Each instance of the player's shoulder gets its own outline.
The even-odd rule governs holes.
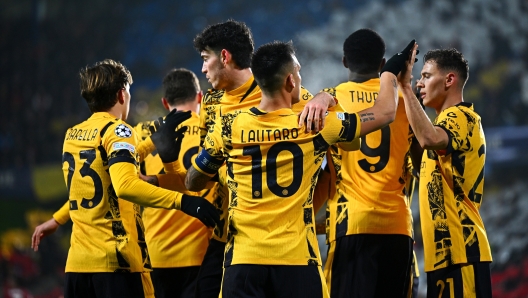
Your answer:
[[[205,105],[210,105],[219,104],[224,94],[224,90],[210,89],[208,89],[203,96],[202,100],[202,104]]]
[[[474,111],[472,103],[462,102],[461,103],[451,106],[445,109],[438,114],[437,119],[451,119],[455,121],[474,121],[478,118],[480,118],[478,114]]]
[[[136,136],[136,132],[131,125],[127,123],[121,119],[116,119],[115,121],[108,125],[108,127],[103,137],[116,136],[114,137],[123,138],[132,138]]]
[[[313,94],[307,89],[305,87],[301,85],[301,89],[300,100],[303,101],[307,101],[313,98]]]
[[[142,140],[143,140],[150,136],[151,134],[150,128],[149,127],[153,125],[153,121],[152,121],[146,120],[148,121],[143,121],[138,123],[134,128],[135,131]]]

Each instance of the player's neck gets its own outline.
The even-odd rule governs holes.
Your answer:
[[[438,110],[437,108],[436,111],[437,115],[438,114],[444,110],[448,108],[456,105],[464,101],[462,92],[453,92],[452,94],[448,94],[445,99],[445,100]]]
[[[291,101],[291,94],[287,93],[288,94],[278,93],[271,95],[269,95],[262,93],[262,98],[258,107],[261,110],[267,112],[272,112],[280,109],[287,108],[291,109],[292,105]]]
[[[110,110],[106,111],[108,113],[114,117],[121,120],[126,121],[126,116],[123,114],[125,114],[121,107],[116,104],[116,105],[111,108]]]
[[[197,109],[198,105],[196,101],[192,101],[190,102],[184,103],[182,104],[170,106],[170,110],[177,109],[175,110],[182,111],[186,111],[197,112]]]
[[[352,72],[349,71],[349,73],[348,80],[352,82],[358,83],[362,83],[375,78],[379,78],[379,73],[363,74]]]
[[[250,68],[246,68],[244,69],[233,69],[226,75],[228,76],[226,85],[224,89],[227,93],[238,88],[245,84],[252,76],[252,72]]]

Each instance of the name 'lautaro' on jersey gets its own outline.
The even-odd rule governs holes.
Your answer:
[[[297,128],[284,128],[280,129],[250,130],[241,130],[241,137],[240,142],[243,143],[259,142],[274,141],[280,141],[293,139],[297,139],[299,135],[299,132]]]

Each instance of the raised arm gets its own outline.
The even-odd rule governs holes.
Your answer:
[[[412,70],[415,60],[413,59],[407,63],[405,68],[399,77],[399,82],[400,88],[403,94],[407,117],[417,139],[422,148],[435,150],[447,148],[449,140],[447,133],[441,128],[437,126],[434,126],[425,112],[415,94],[411,84],[411,76]]]
[[[377,130],[393,122],[396,115],[396,110],[398,105],[397,76],[406,66],[406,62],[410,60],[414,61],[416,53],[417,45],[413,39],[402,52],[396,54],[389,59],[381,71],[380,80],[380,89],[379,94],[373,107],[357,112],[360,118],[361,124],[360,136],[363,136],[369,133]]]

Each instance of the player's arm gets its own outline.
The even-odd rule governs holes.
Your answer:
[[[137,152],[139,156],[139,162],[142,162],[148,155],[149,154],[153,152],[156,148],[150,136],[140,142],[137,147]]]
[[[419,101],[416,97],[411,84],[411,74],[415,59],[410,59],[406,64],[406,66],[398,78],[400,87],[403,94],[407,117],[416,137],[422,148],[435,150],[447,148],[449,140],[447,133],[441,128],[432,124],[432,123],[422,107]],[[415,57],[417,51],[413,51],[413,58]]]
[[[397,76],[406,66],[407,61],[415,59],[417,46],[413,39],[402,52],[396,54],[389,59],[381,70],[380,77],[380,90],[374,106],[358,112],[361,122],[360,137],[384,127],[394,121],[399,99],[397,89]]]
[[[53,234],[57,230],[59,226],[64,224],[70,219],[69,208],[69,202],[67,201],[62,207],[53,214],[52,218],[36,227],[32,236],[32,240],[31,247],[35,250],[33,251],[38,251],[38,247],[41,239],[47,236]]]
[[[120,152],[116,152],[109,161],[110,168],[109,171],[112,183],[117,196],[122,199],[130,201],[143,206],[150,207],[180,210],[189,215],[197,218],[206,225],[214,227],[220,220],[218,215],[214,206],[205,199],[201,197],[188,195],[154,186],[140,179],[137,170],[133,156],[126,150],[120,150]]]
[[[199,191],[206,188],[208,182],[217,174],[219,169],[225,161],[225,158],[223,152],[223,140],[221,135],[222,129],[221,121],[217,121],[214,126],[213,130],[206,135],[203,147],[196,158],[192,160],[192,166],[188,169],[185,181],[185,185],[188,190],[195,191]]]
[[[306,124],[306,131],[309,132],[313,129],[317,132],[323,129],[326,123],[326,114],[328,109],[337,105],[337,100],[332,96],[325,92],[320,92],[306,103],[302,111],[299,116],[299,127],[302,127],[302,125]]]

